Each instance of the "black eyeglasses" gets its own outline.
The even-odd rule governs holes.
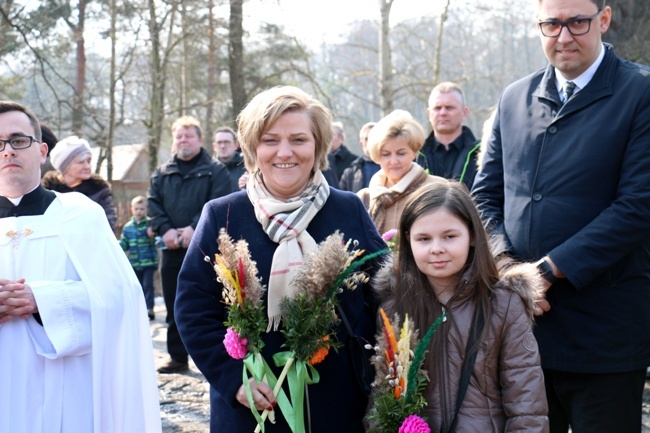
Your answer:
[[[566,27],[570,34],[574,36],[577,36],[585,34],[589,32],[591,23],[602,11],[600,8],[595,14],[590,17],[580,18],[575,18],[565,21],[556,20],[544,21],[539,21],[538,25],[541,32],[545,37],[553,38],[559,36],[563,27]]]
[[[29,148],[34,141],[39,143],[42,142],[33,137],[29,136],[15,136],[7,140],[0,139],[0,152],[4,151],[7,143],[15,150]]]

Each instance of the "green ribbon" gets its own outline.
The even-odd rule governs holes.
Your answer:
[[[293,426],[290,425],[294,433],[305,433],[304,413],[305,386],[311,384],[315,384],[319,382],[320,378],[318,371],[311,365],[308,362],[296,359],[291,366],[287,374],[291,399],[295,417]],[[278,367],[284,366],[290,358],[295,358],[295,352],[281,352],[277,353],[273,356],[274,362]]]
[[[277,383],[277,379],[265,359],[259,354],[248,353],[244,359],[244,366],[242,375],[242,379],[250,409],[258,424],[262,432],[264,432],[264,421],[255,406],[250,386],[248,372],[251,374],[254,380],[261,383],[265,375],[269,388],[274,389]],[[288,422],[294,418],[294,410],[284,390],[280,388],[278,393],[275,395],[277,403],[285,418]]]

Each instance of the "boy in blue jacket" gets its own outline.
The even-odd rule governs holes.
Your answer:
[[[120,243],[123,250],[128,252],[128,258],[139,280],[143,290],[149,319],[152,320],[155,318],[154,309],[154,288],[153,283],[154,273],[158,266],[158,254],[153,237],[154,233],[149,226],[147,215],[147,201],[145,196],[137,196],[131,202],[131,211],[132,217],[125,225],[121,236]]]

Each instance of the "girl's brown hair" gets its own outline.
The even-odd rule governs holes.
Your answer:
[[[400,220],[398,257],[393,266],[395,275],[392,293],[394,310],[403,318],[407,312],[422,336],[436,319],[442,314],[442,306],[438,300],[426,276],[417,267],[409,242],[409,232],[414,222],[422,216],[443,207],[461,220],[467,227],[472,241],[467,261],[461,271],[449,306],[472,302],[475,306],[475,317],[480,313],[487,319],[490,313],[490,294],[498,278],[498,271],[491,251],[489,238],[483,225],[476,205],[464,185],[454,181],[443,181],[435,184],[422,186],[409,197]],[[445,332],[436,332],[427,357],[427,367],[433,360],[433,354],[437,354]],[[477,341],[481,341],[486,331],[485,327]],[[471,350],[478,349],[478,343]],[[448,320],[453,320],[451,313]]]

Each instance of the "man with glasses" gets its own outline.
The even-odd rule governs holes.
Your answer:
[[[230,175],[231,183],[231,191],[237,191],[240,189],[238,184],[239,180],[244,174],[246,170],[243,157],[239,149],[239,145],[235,131],[231,128],[227,126],[218,127],[214,134],[214,140],[211,145],[214,151],[214,158],[226,166]]]
[[[40,184],[40,167],[47,155],[47,145],[42,142],[39,122],[28,109],[14,102],[0,101],[0,264],[0,369],[3,373],[0,397],[0,432],[63,432],[70,433],[157,432],[161,430],[157,386],[146,309],[139,283],[109,226],[102,208],[84,195],[76,193],[60,194],[44,189]]]
[[[545,298],[539,305],[535,331],[545,375],[551,432],[589,432],[624,433],[641,431],[642,397],[646,368],[650,363],[650,68],[617,58],[612,46],[603,43],[601,38],[611,25],[612,11],[603,0],[539,0],[537,4],[537,27],[549,66],[508,86],[502,95],[483,163],[472,190],[493,233],[502,235],[507,249],[499,265],[513,259],[535,262],[543,278]]]

